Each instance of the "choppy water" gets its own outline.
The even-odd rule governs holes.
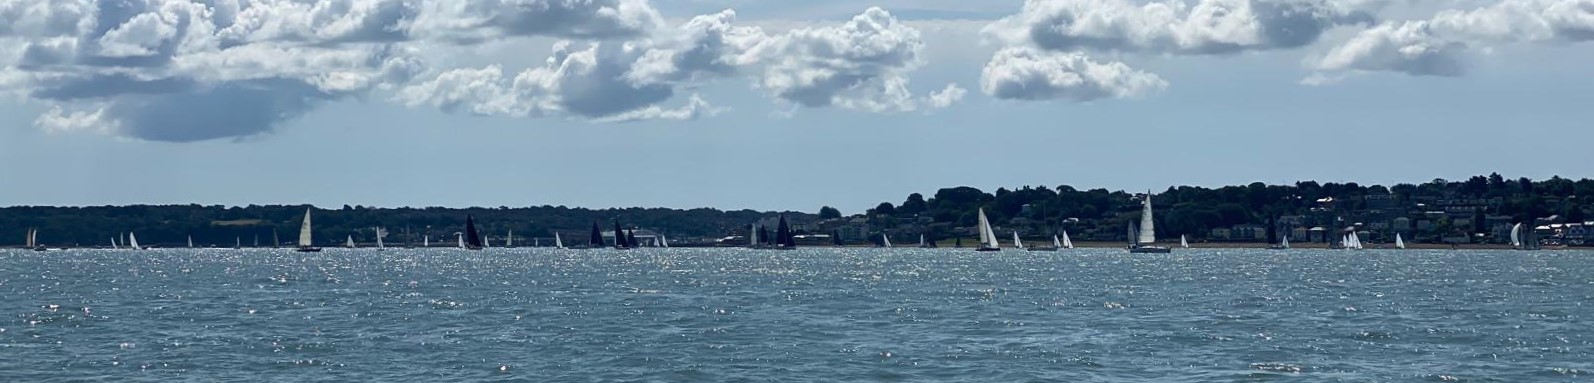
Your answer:
[[[1344,382],[1480,381],[1509,382],[1590,380],[1594,372],[1594,252],[1188,250],[1169,255],[1133,255],[1106,249],[1045,253],[899,249],[812,249],[786,252],[709,249],[555,251],[523,249],[350,251],[331,249],[318,255],[262,250],[65,251],[56,253],[0,250],[0,381],[204,381],[256,379],[362,381],[1074,381],[1161,382],[1301,381]]]

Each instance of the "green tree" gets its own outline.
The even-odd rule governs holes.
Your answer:
[[[842,216],[841,212],[837,209],[829,206],[823,206],[819,211],[818,215],[820,219],[830,219],[841,218]]]

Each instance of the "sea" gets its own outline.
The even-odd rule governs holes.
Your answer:
[[[1171,254],[1129,254],[1121,249],[978,253],[965,249],[814,248],[791,251],[728,249],[557,250],[544,248],[434,249],[328,249],[320,254],[271,249],[74,250],[43,252],[0,249],[0,382],[426,381],[633,382],[1549,382],[1594,381],[1594,251],[1290,250],[1177,249]]]

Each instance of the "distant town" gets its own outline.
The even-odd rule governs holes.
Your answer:
[[[586,243],[593,225],[608,229],[617,223],[645,246],[666,237],[671,246],[740,246],[756,227],[773,228],[784,215],[799,245],[877,245],[888,239],[899,245],[918,243],[921,237],[933,245],[971,244],[977,235],[976,212],[983,208],[999,234],[1016,233],[1026,241],[1047,242],[1062,232],[1080,242],[1126,242],[1126,226],[1140,219],[1143,198],[1152,198],[1159,241],[1240,246],[1288,242],[1329,244],[1352,233],[1369,244],[1391,243],[1398,234],[1408,243],[1448,245],[1510,245],[1512,228],[1527,227],[1544,246],[1590,246],[1594,230],[1587,214],[1594,209],[1594,180],[1508,178],[1492,174],[1454,181],[1439,179],[1386,186],[1303,181],[1288,185],[1249,184],[1214,188],[1179,186],[1157,191],[1080,190],[1072,186],[1023,186],[986,192],[972,187],[945,187],[928,196],[914,192],[899,202],[883,202],[866,211],[849,214],[826,206],[811,212],[656,208],[590,209],[559,206],[442,208],[376,208],[361,206],[313,206],[316,240],[330,246],[351,242],[369,246],[381,237],[390,246],[450,245],[470,214],[488,241],[517,246],[552,246],[556,232],[567,243]],[[144,244],[179,248],[191,241],[206,247],[279,247],[295,240],[306,205],[241,206],[164,205],[72,207],[20,206],[0,208],[0,234],[0,246],[23,246],[32,236],[36,243],[70,247],[111,247],[133,232]]]

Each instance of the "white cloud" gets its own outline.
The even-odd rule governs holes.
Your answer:
[[[1325,31],[1337,25],[1370,21],[1370,16],[1336,3],[1320,1],[1214,0],[1198,0],[1192,3],[1177,0],[1155,1],[1140,3],[1129,0],[1028,0],[1020,13],[1002,19],[986,27],[985,33],[1013,46],[1030,46],[1057,51],[1095,50],[1187,54],[1223,54],[1243,51],[1294,48],[1315,42]]]
[[[1541,43],[1574,43],[1594,40],[1594,0],[1505,0],[1493,5],[1465,11],[1447,10],[1437,13],[1431,19],[1381,24],[1363,31],[1332,49],[1315,62],[1315,69],[1323,71],[1376,72],[1395,72],[1413,75],[1458,76],[1465,73],[1467,57],[1475,55],[1472,49],[1498,44]]]
[[[1120,62],[1098,63],[1079,53],[1053,53],[1031,48],[1013,47],[998,51],[983,69],[981,83],[982,92],[1000,99],[1019,100],[1048,100],[1059,99],[1080,102],[1109,98],[1133,98],[1160,91],[1168,84],[1156,75],[1133,69]]]
[[[677,27],[640,40],[596,42],[577,50],[572,42],[559,43],[545,65],[524,70],[509,80],[498,67],[444,71],[430,80],[410,86],[400,94],[399,100],[411,106],[432,106],[456,112],[517,117],[563,116],[600,121],[697,118],[718,111],[700,98],[688,101],[685,108],[667,109],[659,105],[674,98],[681,88],[719,80],[746,77],[781,101],[810,108],[835,107],[885,113],[915,110],[920,102],[908,89],[907,73],[919,65],[918,52],[923,46],[917,31],[901,23],[879,8],[872,8],[837,27],[799,28],[773,36],[756,27],[734,26],[734,11],[697,16]]]
[[[928,106],[937,109],[946,108],[962,100],[967,93],[967,90],[959,86],[955,83],[949,83],[946,87],[941,90],[930,93],[927,99]]]

